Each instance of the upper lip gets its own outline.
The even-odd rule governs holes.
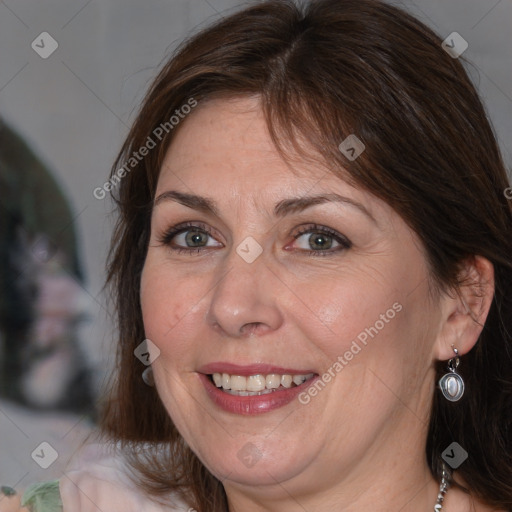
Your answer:
[[[294,369],[277,366],[270,364],[261,363],[248,365],[242,365],[226,362],[214,362],[201,366],[197,371],[201,373],[209,375],[215,373],[226,373],[232,375],[248,376],[261,374],[263,375],[274,374],[305,375],[315,373],[313,370],[308,369],[304,370]]]

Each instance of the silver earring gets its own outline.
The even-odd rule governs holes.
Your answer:
[[[463,379],[456,371],[460,363],[460,359],[458,355],[458,350],[452,345],[456,357],[450,359],[448,362],[448,372],[439,381],[439,386],[444,397],[448,400],[454,402],[458,401],[463,396],[465,387]]]
[[[151,366],[148,366],[142,373],[142,379],[147,386],[154,387],[155,385],[154,377],[153,373],[153,370]]]

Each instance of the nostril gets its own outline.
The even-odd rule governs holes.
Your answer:
[[[240,334],[252,336],[256,334],[258,333],[256,332],[263,330],[263,332],[266,328],[266,326],[261,322],[254,322],[250,323],[247,323],[242,326],[240,330]]]

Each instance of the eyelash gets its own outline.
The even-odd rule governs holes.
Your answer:
[[[301,236],[308,233],[315,233],[327,235],[331,237],[340,244],[337,248],[329,250],[309,250],[301,249],[300,251],[314,257],[318,256],[322,257],[351,248],[352,244],[348,239],[334,230],[325,226],[321,226],[316,224],[311,224],[302,228],[292,237],[296,240]],[[201,253],[204,247],[191,248],[187,248],[179,246],[172,246],[171,242],[174,237],[188,231],[193,228],[206,234],[213,237],[211,228],[205,224],[188,222],[174,226],[167,230],[158,240],[160,244],[168,246],[174,252],[179,253],[197,254]]]
[[[336,231],[328,227],[315,224],[311,224],[300,229],[294,236],[295,241],[301,236],[308,233],[312,234],[314,233],[327,235],[331,237],[340,244],[338,248],[323,251],[321,250],[300,250],[312,257],[316,257],[318,256],[323,257],[328,256],[341,251],[349,249],[353,246],[350,240]]]
[[[158,240],[160,244],[168,246],[173,251],[177,253],[188,253],[190,254],[194,253],[199,254],[203,249],[203,247],[193,248],[186,248],[178,246],[172,246],[171,243],[172,239],[179,234],[188,231],[192,228],[212,236],[212,230],[206,225],[202,223],[194,223],[189,222],[177,225],[172,227],[165,232],[163,234]]]

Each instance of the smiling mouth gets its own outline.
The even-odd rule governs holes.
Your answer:
[[[302,375],[280,374],[258,374],[247,376],[242,376],[234,374],[222,373],[215,373],[207,375],[211,382],[218,388],[225,393],[237,396],[254,396],[268,394],[296,387],[314,378],[315,374],[311,373]]]

